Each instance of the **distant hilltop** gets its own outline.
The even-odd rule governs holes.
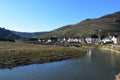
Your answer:
[[[33,32],[35,33],[22,32],[13,31],[3,28],[0,27],[0,41],[12,41],[16,40],[30,37],[34,37],[42,35],[48,32]]]
[[[14,41],[12,40],[18,39],[21,37],[17,35],[11,32],[11,31],[4,28],[0,28],[0,42],[1,40],[4,41]]]
[[[48,33],[46,32],[24,32],[12,31],[13,33],[20,36],[21,37],[26,38],[35,37]]]
[[[103,32],[103,34],[106,30],[109,34],[109,32],[112,32],[112,34],[117,34],[115,33],[119,34],[120,32],[120,11],[118,12],[114,12],[116,13],[106,15],[96,19],[87,19],[79,23],[72,25],[67,25],[57,29],[49,32],[43,35],[39,36],[41,38],[47,38],[53,36],[60,37],[58,38],[62,38],[66,37],[64,38],[68,38],[71,37],[69,38],[76,37],[81,37],[85,35],[95,34],[98,30],[104,31]]]

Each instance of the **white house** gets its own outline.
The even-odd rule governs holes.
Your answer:
[[[111,37],[102,39],[101,42],[105,44],[107,43],[111,43],[115,44],[119,43],[117,42],[117,38],[114,36]]]
[[[92,38],[88,37],[87,36],[86,41],[89,45],[90,44],[92,43]]]
[[[91,37],[87,37],[86,40],[86,41],[88,44],[95,43],[99,43],[100,41],[99,37],[96,35],[92,35]]]
[[[111,40],[113,41],[113,44],[117,44],[117,39],[114,35]]]
[[[108,43],[112,43],[112,40],[109,38],[105,38],[100,41],[105,44]]]
[[[53,41],[50,39],[48,39],[46,43],[51,43]]]
[[[79,42],[79,39],[76,38],[74,39],[69,38],[68,41],[70,43],[75,43]]]

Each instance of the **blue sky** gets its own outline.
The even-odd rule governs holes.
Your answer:
[[[97,18],[107,14],[112,13],[119,11],[120,11],[120,0],[0,0],[0,27],[4,27],[7,29],[19,31],[26,32],[31,32],[46,31],[50,31],[69,24],[74,24],[79,22],[87,18]]]

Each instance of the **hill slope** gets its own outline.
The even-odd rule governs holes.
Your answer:
[[[0,39],[11,39],[9,40],[19,39],[21,37],[17,35],[16,35],[9,30],[7,30],[4,28],[0,28]]]
[[[26,37],[24,38],[30,37],[34,37],[42,35],[48,32],[32,32],[34,33],[22,32],[12,31],[13,33],[20,36],[21,37]]]
[[[70,25],[64,26],[58,29],[52,31],[48,33],[41,36],[39,37],[44,38],[46,38],[51,36],[55,36],[60,38],[67,37],[65,38],[74,37],[81,37],[86,34],[88,34],[86,35],[92,34],[96,32],[96,30],[107,30],[116,32],[120,32],[120,12],[115,12],[117,13],[110,14],[97,19],[87,19],[79,23],[72,25]]]

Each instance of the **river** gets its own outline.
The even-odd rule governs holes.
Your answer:
[[[113,52],[109,52],[93,49],[89,49],[86,55],[87,56],[81,57],[83,58],[72,59],[60,61],[50,63],[40,64],[35,64],[26,66],[22,66],[11,69],[1,69],[0,72],[0,80],[114,80],[116,73],[117,75],[120,71],[120,54],[114,53]]]

